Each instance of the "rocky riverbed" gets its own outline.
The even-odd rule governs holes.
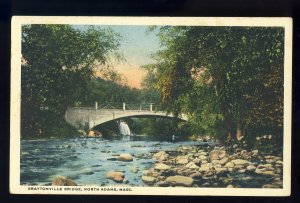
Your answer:
[[[188,147],[183,146],[178,148],[179,154],[175,155],[164,151],[160,151],[153,154],[153,159],[155,159],[155,165],[148,170],[143,172],[142,180],[149,185],[161,187],[174,186],[197,187],[208,187],[253,188],[282,188],[282,182],[283,164],[281,156],[267,155],[260,154],[258,150],[247,151],[235,146],[232,153],[228,153],[225,147],[216,147],[211,150],[206,150],[202,148],[192,146]]]
[[[131,182],[132,178],[143,182],[141,186],[166,187],[205,187],[238,188],[282,188],[283,161],[281,155],[274,155],[263,153],[257,150],[246,150],[235,145],[231,147],[210,146],[202,145],[199,146],[195,145],[189,146],[183,145],[171,150],[155,150],[149,153],[110,153],[111,157],[106,160],[109,162],[115,162],[122,163],[126,165],[134,164],[141,160],[151,160],[153,164],[141,170],[138,165],[130,168],[130,171],[119,168],[112,168],[102,177],[108,181],[102,182],[101,186],[118,184],[117,185],[137,186]],[[51,185],[68,185],[68,183],[76,184],[75,182],[64,177],[55,177]],[[141,149],[145,146],[139,145],[131,145],[136,150]]]

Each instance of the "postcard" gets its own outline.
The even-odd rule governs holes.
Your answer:
[[[289,196],[291,191],[291,117],[292,95],[292,18],[184,17],[66,17],[14,16],[12,20],[11,63],[10,188],[12,194],[132,195],[233,196]]]

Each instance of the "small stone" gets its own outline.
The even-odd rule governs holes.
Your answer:
[[[227,188],[234,188],[234,186],[230,184],[230,185],[227,186]]]
[[[161,163],[157,164],[156,164],[154,168],[157,170],[168,170],[172,167],[171,166]]]
[[[254,165],[250,165],[248,166],[247,166],[246,170],[251,171],[255,171],[256,167]]]
[[[214,164],[219,164],[219,160],[212,160],[211,163]]]
[[[206,172],[210,170],[210,167],[205,166],[201,166],[199,169],[200,172]]]
[[[200,178],[202,176],[201,173],[197,172],[193,173],[188,176],[194,179],[197,178]]]
[[[271,164],[264,164],[263,166],[266,168],[273,168],[273,165]]]
[[[207,164],[209,162],[207,160],[203,160],[202,159],[201,164]]]
[[[111,171],[113,172],[108,172],[106,175],[107,178],[110,179],[114,180],[114,181],[119,183],[123,182],[125,176],[124,173],[116,171]]]
[[[242,169],[237,172],[241,173],[245,173],[246,171],[246,169]]]
[[[166,187],[170,185],[165,181],[159,181],[155,184],[159,187]]]
[[[153,153],[153,158],[158,159],[162,156],[168,154],[164,151],[160,151],[158,152],[154,154]]]
[[[120,154],[120,156],[118,158],[119,161],[122,161],[129,162],[133,161],[133,157],[129,154]]]
[[[203,162],[199,159],[197,158],[193,160],[194,163],[199,165],[199,164]]]
[[[179,164],[183,164],[181,165],[186,164],[189,162],[189,161],[187,157],[185,156],[178,156],[176,159],[176,163]]]
[[[62,176],[58,176],[54,177],[54,178],[51,185],[54,186],[77,186],[77,184],[72,180]]]
[[[217,168],[222,168],[222,165],[220,164],[216,164],[212,167]]]
[[[235,164],[233,165],[248,165],[251,163],[249,161],[241,159],[237,159],[230,161]]]
[[[191,166],[195,164],[194,162],[189,162],[188,165],[187,163],[185,167],[189,168]]]
[[[201,151],[199,149],[198,153],[199,151],[200,155],[207,156],[209,154],[207,152]]]
[[[226,157],[222,158],[219,162],[219,164],[223,165],[227,163],[229,159],[228,157]]]
[[[271,184],[266,184],[261,187],[263,188],[273,188],[275,187]]]
[[[199,169],[199,166],[195,165],[197,164],[192,164],[194,165],[189,166],[189,169]]]
[[[219,167],[221,168],[215,168],[215,169],[218,174],[221,173],[228,171],[227,170],[227,168],[223,168]]]
[[[198,158],[202,160],[207,160],[207,156],[203,155],[200,155]]]
[[[275,163],[276,160],[272,159],[266,159],[266,161],[268,164],[272,164]]]
[[[255,173],[265,175],[273,175],[276,173],[273,171],[268,171],[265,169],[260,169],[256,168]]]
[[[225,150],[221,150],[221,152],[220,150],[218,155],[220,159],[221,159],[225,157],[226,157],[226,151]]]
[[[230,168],[234,168],[235,164],[233,162],[229,162],[225,164],[225,167]]]
[[[176,175],[178,176],[171,176],[166,179],[166,182],[172,185],[177,186],[185,186],[189,187],[192,186],[193,182],[193,179],[190,177],[184,176],[180,176]]]
[[[142,181],[149,184],[153,184],[155,182],[156,178],[149,176],[142,176]]]
[[[209,155],[210,159],[210,160],[214,160],[219,159],[219,151],[214,150],[212,151],[211,151]]]

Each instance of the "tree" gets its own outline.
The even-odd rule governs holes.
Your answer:
[[[22,102],[22,128],[25,134],[38,135],[42,133],[41,130],[42,126],[41,119],[45,119],[42,115],[41,110],[46,110],[57,117],[62,120],[67,106],[74,104],[77,101],[84,97],[87,84],[94,72],[98,68],[103,68],[109,62],[109,58],[113,55],[117,58],[121,56],[117,52],[119,45],[119,41],[120,37],[109,29],[99,29],[92,26],[85,30],[79,30],[74,28],[70,25],[24,25],[22,28]]]
[[[236,133],[236,138],[240,139],[245,136],[245,129],[252,128],[256,126],[264,126],[271,130],[277,128],[282,130],[283,106],[283,40],[284,32],[283,28],[272,27],[198,27],[166,26],[159,28],[158,35],[164,49],[157,54],[158,62],[155,69],[158,79],[156,83],[162,96],[161,101],[171,111],[177,113],[184,112],[188,114],[196,129],[206,131],[210,129],[216,129],[220,123],[230,139]]]

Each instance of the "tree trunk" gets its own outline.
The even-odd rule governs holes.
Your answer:
[[[226,134],[227,140],[228,141],[232,140],[233,136],[231,132],[231,120],[230,109],[226,109],[224,115],[224,122],[225,128],[227,132]]]
[[[237,123],[237,127],[236,138],[239,142],[240,141],[243,139],[244,139],[244,132],[243,132],[240,120],[240,118]]]

